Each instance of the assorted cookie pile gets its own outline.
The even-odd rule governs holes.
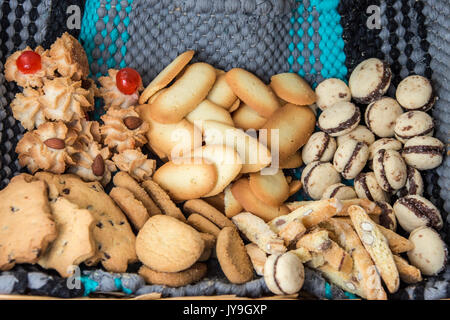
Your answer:
[[[17,145],[18,161],[32,173],[18,175],[1,191],[0,216],[0,270],[10,270],[15,264],[28,263],[55,270],[63,277],[71,276],[78,265],[94,266],[100,264],[109,272],[125,272],[131,262],[141,262],[139,274],[147,283],[177,287],[195,283],[207,276],[207,260],[216,259],[230,283],[243,284],[261,275],[274,294],[292,294],[301,290],[305,278],[304,265],[317,270],[334,284],[365,299],[384,299],[399,289],[400,279],[407,283],[420,282],[423,275],[436,275],[445,266],[447,248],[435,230],[443,225],[439,210],[423,196],[423,184],[419,170],[433,169],[442,162],[443,144],[433,136],[433,122],[427,112],[436,100],[428,80],[418,76],[407,77],[397,88],[397,100],[383,96],[390,84],[391,72],[387,65],[376,59],[365,60],[352,73],[348,86],[339,79],[326,79],[313,91],[306,81],[294,73],[274,74],[268,86],[247,70],[235,68],[226,72],[201,61],[190,64],[194,51],[184,52],[174,60],[144,89],[139,75],[134,69],[109,70],[108,75],[99,79],[99,88],[88,77],[87,58],[80,44],[68,34],[64,34],[48,50],[27,48],[10,56],[5,66],[5,77],[24,88],[11,104],[14,116],[28,131]],[[94,109],[94,97],[103,98],[105,112],[100,122],[88,120],[88,112]],[[313,201],[287,202],[288,198],[302,189]],[[300,181],[288,176],[281,169],[300,168],[305,163]],[[160,167],[142,151],[147,146],[163,163]],[[365,113],[366,126],[360,125],[362,114],[356,103],[369,104]],[[396,233],[397,222],[410,235],[409,240]],[[320,131],[315,133],[317,111],[314,104],[322,110],[316,123]],[[354,181],[354,187],[343,183],[342,178]],[[394,196],[399,198],[392,207]]]

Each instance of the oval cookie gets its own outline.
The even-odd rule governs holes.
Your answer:
[[[275,92],[277,96],[286,101],[293,104],[298,105],[308,105],[313,104],[316,100],[316,96],[315,92],[311,89],[310,85],[302,78],[298,75],[294,73],[283,73],[272,76],[270,86]]]
[[[289,196],[289,187],[285,177],[282,170],[278,170],[276,174],[270,175],[263,175],[260,173],[254,173],[250,174],[249,179],[249,184],[250,188],[257,198],[266,203],[273,206],[280,206]]]

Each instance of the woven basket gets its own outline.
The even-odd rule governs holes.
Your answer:
[[[274,74],[287,71],[296,72],[315,85],[327,77],[347,79],[353,68],[361,61],[369,57],[377,57],[390,63],[394,76],[388,95],[392,96],[399,81],[410,74],[419,74],[431,78],[439,100],[431,112],[436,122],[436,136],[447,144],[450,130],[450,86],[447,76],[450,72],[450,8],[447,0],[431,1],[402,0],[398,1],[307,0],[303,1],[280,0],[86,0],[57,1],[53,0],[0,0],[0,72],[8,55],[28,45],[34,47],[40,44],[47,48],[65,30],[79,38],[87,53],[93,79],[105,74],[108,69],[128,66],[137,69],[146,84],[174,58],[183,51],[193,49],[197,52],[194,60],[207,62],[221,69],[241,67],[253,72],[266,81]],[[12,116],[9,104],[19,89],[0,76],[0,188],[5,187],[11,177],[25,170],[19,166],[14,149],[24,130]],[[215,275],[197,285],[178,289],[147,288],[140,293],[158,292],[164,296],[235,294],[242,296],[256,297],[269,293],[261,278],[252,284],[241,286],[228,285],[221,275]],[[441,168],[425,172],[426,196],[441,209],[446,224],[440,235],[450,244],[448,213],[450,209],[450,157],[446,157]],[[426,279],[423,283],[401,289],[396,298],[424,299],[450,297],[450,271],[447,267],[447,272],[437,277]],[[325,283],[323,279],[311,275],[310,281],[303,288],[322,298],[344,298],[345,293]],[[81,29],[68,29],[67,20],[75,8],[70,5],[78,7],[82,16]],[[379,28],[370,29],[367,24],[368,19],[376,11],[367,13],[369,7],[380,10]],[[300,170],[293,170],[291,174],[298,175]]]

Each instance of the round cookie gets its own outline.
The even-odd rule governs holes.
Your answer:
[[[419,170],[416,169],[408,165],[407,170],[407,177],[405,187],[399,190],[398,194],[401,198],[407,195],[418,195],[422,196],[424,191],[424,185],[422,177],[419,171]]]
[[[350,139],[338,147],[334,156],[333,163],[336,170],[346,179],[352,179],[356,177],[362,170],[367,162],[368,156],[368,147],[365,143]]]
[[[431,82],[427,78],[417,75],[412,75],[405,78],[398,84],[396,92],[396,98],[399,103],[403,107],[408,110],[415,110],[426,111],[430,110],[433,106],[437,98],[433,93]]]
[[[351,101],[351,95],[350,90],[344,81],[336,78],[330,78],[323,81],[316,87],[315,91],[317,100],[316,103],[321,110],[325,110],[327,108],[340,101]]]
[[[336,150],[336,140],[325,132],[316,132],[311,136],[306,144],[302,149],[302,158],[304,163],[308,164],[314,161],[322,161],[326,162],[331,160]]]
[[[332,185],[325,189],[324,194],[323,192],[322,199],[324,199],[335,198],[340,200],[344,200],[357,198],[357,196],[354,189],[341,183],[337,183]]]
[[[287,73],[283,73],[272,76],[271,79],[270,87],[275,91],[276,95],[285,101],[297,105],[308,105],[313,104],[316,100],[316,96],[314,92],[306,81],[295,73],[289,72]]]
[[[360,121],[361,114],[359,108],[350,102],[341,101],[324,110],[319,117],[317,124],[320,129],[325,132],[331,136],[335,137],[344,135],[350,132],[356,128]]]
[[[331,163],[327,162],[315,161],[307,165],[303,170],[301,177],[301,181],[303,185],[303,188],[305,191],[312,199],[317,200],[321,199],[325,189],[332,185],[340,182],[341,180],[339,173],[336,170]]]
[[[281,255],[272,255],[267,258],[264,267],[264,279],[267,286],[274,294],[283,295],[293,294],[299,292],[303,285],[304,281],[304,268],[300,259],[294,253],[288,252]]]
[[[372,201],[381,201],[385,202],[389,201],[389,197],[387,193],[381,188],[377,181],[374,172],[368,172],[366,173],[361,173],[355,178],[354,182],[354,186],[357,196],[362,199],[366,198]]]
[[[410,139],[406,142],[402,151],[402,155],[408,165],[420,170],[427,170],[435,168],[439,166],[443,162],[444,144],[438,139],[433,137],[425,136],[419,136]]]
[[[179,287],[194,283],[199,281],[205,276],[207,271],[207,267],[205,263],[197,262],[189,268],[185,270],[178,272],[159,272],[152,269],[144,265],[139,269],[138,274],[144,278],[145,282],[149,284],[160,285],[171,287]]]
[[[399,116],[403,114],[403,110],[402,109],[395,99],[388,97],[383,97],[369,104],[366,110],[365,115],[365,122],[368,128],[379,137],[390,137],[394,136],[394,130],[396,121]]]
[[[136,239],[136,253],[140,261],[153,270],[161,272],[178,272],[186,269],[192,266],[202,254],[204,249],[204,242],[199,232],[190,226],[172,217],[164,215],[157,215],[150,218],[140,230]]]
[[[395,203],[393,207],[398,221],[399,223],[405,231],[410,232],[418,227],[429,226],[439,230],[443,225],[442,217],[438,209],[428,200],[421,196],[415,195],[411,195],[398,199]]]
[[[216,247],[216,254],[222,270],[227,278],[231,283],[240,284],[250,281],[253,277],[253,267],[242,240],[239,235],[238,231],[233,227],[226,227],[222,229],[217,238]]]
[[[375,155],[373,161],[373,168],[377,182],[384,191],[391,192],[397,190],[401,188],[405,185],[407,172],[406,171],[406,165],[404,161],[399,152],[392,150],[380,149]]]
[[[398,140],[391,138],[384,138],[377,140],[372,144],[369,147],[369,160],[372,160],[377,151],[381,149],[391,150],[400,151],[402,148],[402,143]]]
[[[390,84],[392,74],[388,64],[376,58],[370,58],[359,63],[351,74],[349,80],[349,86],[353,99],[359,103],[368,104],[374,101],[384,95],[388,89]]]
[[[338,146],[339,146],[350,139],[363,142],[368,146],[369,146],[375,142],[375,137],[374,135],[366,126],[362,125],[358,125],[355,129],[348,133],[342,136],[337,137],[337,142]]]
[[[397,119],[394,130],[396,138],[402,142],[405,143],[407,140],[417,136],[432,136],[434,132],[434,123],[432,117],[426,113],[421,111],[411,111],[404,113],[399,117]]]
[[[414,245],[413,249],[407,252],[410,263],[420,269],[422,274],[430,276],[436,275],[442,271],[447,264],[448,252],[448,248],[437,232],[431,228],[427,227],[420,227],[411,232],[409,239]]]

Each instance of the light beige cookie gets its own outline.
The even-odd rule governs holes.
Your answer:
[[[128,149],[116,154],[112,158],[113,162],[121,171],[125,171],[132,177],[138,181],[146,180],[150,178],[154,172],[156,168],[156,159],[151,159],[139,149]]]
[[[76,266],[95,255],[96,251],[95,243],[93,235],[93,229],[95,225],[95,221],[91,213],[86,209],[79,209],[78,206],[72,203],[68,200],[61,197],[50,203],[52,214],[58,231],[58,235],[39,259],[38,264],[44,268],[49,269],[54,269],[63,277],[68,277],[74,273],[73,267]]]
[[[192,199],[194,200],[189,200],[185,202],[183,208],[185,212],[192,213],[198,213],[212,222],[220,228],[229,227],[234,227],[233,223],[221,212],[217,210],[217,209],[210,205],[206,201],[199,199]]]
[[[151,104],[149,108],[153,118],[160,123],[178,123],[202,101],[205,99],[209,91],[212,87],[216,78],[215,70],[211,65],[204,63],[195,63],[187,67],[183,75]]]
[[[139,269],[138,274],[143,277],[146,283],[154,285],[161,285],[171,287],[180,287],[195,283],[202,279],[206,275],[207,269],[206,264],[197,262],[194,265],[187,269],[179,272],[160,272],[153,270],[147,266],[143,266]]]
[[[342,101],[351,101],[351,95],[350,90],[344,81],[336,78],[329,78],[319,83],[315,90],[316,95],[317,99],[317,106],[322,110],[324,110],[337,102]]]
[[[298,75],[294,73],[282,73],[272,76],[271,79],[270,86],[275,92],[277,96],[290,103],[297,105],[309,105],[313,104],[316,100],[316,96],[315,92],[311,89],[310,85],[302,78]]]
[[[142,202],[136,199],[132,192],[125,188],[118,187],[114,187],[109,194],[110,196],[126,215],[133,226],[134,226],[135,230],[140,230],[148,219],[149,219],[149,215],[147,211]]]
[[[243,208],[239,202],[233,195],[232,191],[231,190],[231,183],[224,191],[224,211],[223,211],[228,218],[231,218],[237,214],[243,211]]]
[[[213,86],[209,92],[206,98],[210,101],[224,108],[229,110],[237,98],[230,86],[228,84],[225,77],[225,72],[222,71],[220,74],[217,74],[216,80]]]
[[[240,99],[236,99],[236,100],[231,106],[231,107],[227,110],[231,113],[235,111],[240,107],[241,101]]]
[[[264,279],[269,290],[278,295],[285,295],[297,293],[302,288],[304,281],[304,268],[302,263],[296,255],[290,252],[288,252],[281,255],[270,255],[266,261],[264,268]]]
[[[253,129],[258,129],[262,127],[267,120],[267,119],[262,116],[256,111],[245,103],[241,103],[241,104],[237,110],[233,112],[232,117],[234,124],[236,128],[240,128],[244,130]]]
[[[157,215],[150,218],[144,226],[139,232],[136,239],[136,252],[140,261],[153,270],[161,272],[178,272],[186,269],[190,267],[196,262],[203,252],[204,248],[204,242],[199,232],[190,226],[172,217],[164,215]]]
[[[183,53],[178,56],[157,75],[150,83],[141,94],[139,100],[139,104],[143,104],[147,102],[151,97],[159,91],[167,86],[183,69],[189,62],[192,58],[195,52],[192,49]]]
[[[422,278],[421,273],[419,269],[409,264],[407,260],[404,259],[398,255],[394,255],[393,257],[400,275],[400,279],[404,282],[408,284],[413,284],[422,281]]]
[[[249,186],[254,195],[261,201],[269,205],[274,206],[280,206],[289,196],[289,186],[282,170],[278,170],[275,174],[269,175],[268,174],[264,175],[260,173],[251,173],[249,176]]]
[[[215,104],[209,100],[205,99],[196,106],[194,110],[187,114],[185,118],[190,122],[195,125],[197,125],[201,122],[205,120],[210,120],[217,121],[234,127],[234,122],[229,112],[225,109],[220,106]]]
[[[191,226],[198,231],[203,233],[207,233],[217,237],[221,229],[218,227],[212,222],[203,216],[199,214],[195,213],[191,213],[187,219],[187,223]]]
[[[225,77],[228,84],[239,99],[252,108],[265,118],[269,118],[275,110],[276,111],[280,106],[278,100],[270,87],[266,85],[257,77],[253,74],[241,68],[233,68],[226,73]]]
[[[257,275],[262,276],[264,275],[264,265],[267,259],[267,254],[262,250],[255,244],[254,243],[250,243],[244,246],[250,259],[254,269]]]

